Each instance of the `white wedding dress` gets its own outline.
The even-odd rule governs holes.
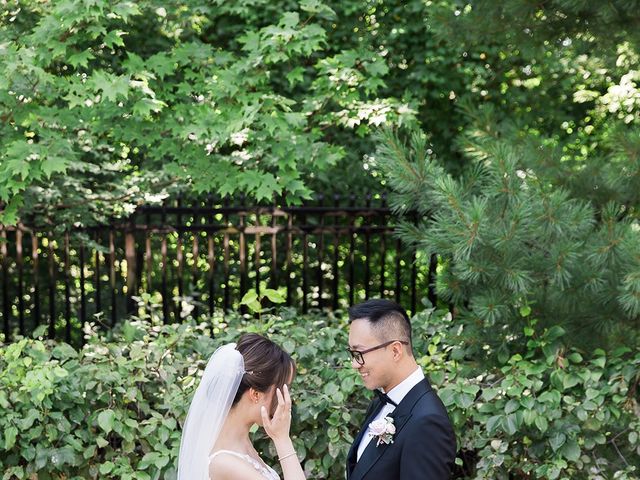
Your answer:
[[[209,456],[209,463],[217,456],[221,454],[229,454],[235,456],[244,460],[251,464],[261,475],[265,480],[280,480],[279,475],[270,467],[265,464],[260,463],[249,455],[243,454],[229,450],[219,450]]]
[[[210,453],[221,431],[223,425],[229,413],[245,370],[243,356],[236,348],[234,342],[218,348],[210,358],[192,400],[183,429],[178,464],[178,480],[211,480],[209,473],[211,460],[221,454],[233,455],[252,465],[264,480],[280,480],[277,473],[261,461],[244,454],[228,450],[221,450]]]

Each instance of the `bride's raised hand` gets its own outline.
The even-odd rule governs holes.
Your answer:
[[[289,433],[291,421],[291,414],[292,404],[290,394],[286,383],[281,391],[278,387],[276,390],[278,404],[273,416],[269,418],[266,407],[262,406],[261,411],[263,426],[266,432],[273,441],[277,443],[277,441],[289,438]]]
[[[261,414],[264,428],[266,432],[273,441],[275,445],[278,456],[278,460],[282,468],[284,480],[305,480],[305,475],[297,456],[289,432],[291,421],[291,414],[292,404],[291,399],[287,385],[285,384],[282,390],[276,389],[278,404],[273,416],[270,419],[265,407],[261,407]]]

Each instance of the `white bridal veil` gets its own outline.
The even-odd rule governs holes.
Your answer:
[[[228,414],[244,373],[244,360],[241,353],[235,349],[236,344],[232,343],[223,346],[216,350],[209,360],[200,383],[193,397],[183,429],[178,464],[178,480],[208,480],[208,458]]]

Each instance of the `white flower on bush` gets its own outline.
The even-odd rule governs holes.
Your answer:
[[[393,422],[393,418],[387,416],[381,419],[373,421],[369,425],[370,430],[369,435],[373,437],[377,437],[377,441],[376,446],[378,446],[382,443],[388,444],[393,443],[393,435],[395,434],[396,430],[395,426]]]
[[[249,132],[249,130],[250,129],[246,128],[242,130],[231,135],[231,142],[236,145],[241,146],[248,140]]]

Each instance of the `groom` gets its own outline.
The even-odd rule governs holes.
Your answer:
[[[365,416],[365,421],[350,450],[347,459],[347,480],[449,480],[456,453],[456,442],[453,430],[445,408],[425,377],[413,356],[410,320],[402,307],[389,300],[373,299],[349,308],[349,351],[352,357],[352,366],[358,371],[366,388],[375,392],[377,396],[370,405]]]

